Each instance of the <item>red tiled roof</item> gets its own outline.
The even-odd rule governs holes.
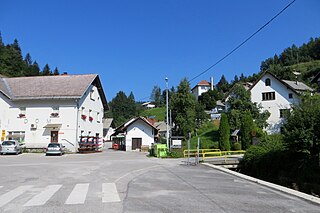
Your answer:
[[[203,85],[210,86],[210,83],[205,80],[203,80],[196,85]]]

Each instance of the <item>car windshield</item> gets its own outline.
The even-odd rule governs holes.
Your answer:
[[[49,144],[48,147],[60,147],[60,145],[58,144]]]
[[[2,145],[6,146],[15,145],[15,142],[13,141],[4,141],[3,140]]]

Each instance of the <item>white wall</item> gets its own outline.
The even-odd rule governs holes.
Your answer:
[[[270,74],[266,73],[261,79],[251,90],[251,98],[252,102],[255,102],[262,105],[263,110],[268,110],[271,114],[267,121],[269,125],[266,129],[268,133],[276,133],[280,132],[280,127],[282,126],[283,120],[280,116],[280,109],[290,109],[292,104],[298,104],[298,98],[297,94],[276,79]],[[275,92],[275,100],[270,100],[262,101],[262,92]],[[271,81],[271,86],[265,86],[265,81],[268,77]],[[289,93],[293,93],[293,98],[289,100]]]
[[[103,137],[103,124],[102,120],[104,115],[104,110],[100,95],[99,94],[97,89],[95,86],[91,85],[79,103],[79,126],[78,139],[82,133],[83,136],[96,136],[97,133],[101,137]],[[93,117],[93,121],[89,121],[89,113],[90,109],[91,110],[91,114],[90,116]],[[93,90],[94,95],[93,100],[90,96],[90,91]],[[81,117],[82,113],[88,117],[86,119],[82,119]],[[84,108],[84,110],[81,109]]]
[[[140,120],[138,120],[132,124],[127,128],[126,141],[126,151],[132,151],[132,138],[142,138],[142,144],[143,146],[146,145],[150,147],[151,147],[151,144],[154,143],[154,129],[150,126],[144,122]]]
[[[210,90],[210,86],[206,86],[198,85],[192,90],[192,92],[198,101],[198,98],[201,94],[209,91]]]
[[[77,152],[79,138],[82,129],[84,135],[88,135],[95,136],[97,132],[102,138],[103,134],[103,125],[102,121],[103,115],[103,106],[97,88],[91,85],[85,95],[80,101],[76,101],[76,99],[62,100],[34,100],[13,102],[9,100],[0,93],[0,130],[6,130],[6,138],[9,132],[21,131],[25,132],[25,145],[29,148],[42,148],[47,146],[51,139],[51,131],[58,131],[58,142],[63,144],[68,149],[73,152]],[[59,106],[59,117],[54,117],[51,116],[53,106]],[[26,115],[23,119],[19,117],[20,111],[20,107],[26,107]],[[78,108],[85,107],[84,113],[88,116],[86,120],[81,120],[81,112]],[[61,127],[44,128],[47,124],[61,124]],[[93,110],[92,111],[93,122],[89,121],[89,109]],[[90,90],[94,90],[95,97],[93,101],[90,97]],[[35,124],[36,128],[31,128],[31,124]],[[97,111],[100,115],[98,120]]]
[[[58,142],[62,143],[70,150],[74,151],[77,145],[75,142],[76,116],[76,103],[72,101],[52,101],[54,100],[38,101],[32,100],[30,101],[25,101],[11,102],[10,107],[6,109],[7,113],[3,117],[3,121],[1,127],[2,130],[6,130],[6,136],[8,136],[8,132],[12,132],[21,131],[25,132],[25,145],[29,148],[42,148],[47,146],[51,138],[51,130],[55,131],[59,131]],[[52,117],[51,114],[53,111],[52,106],[59,106],[59,117]],[[26,107],[26,112],[25,117],[19,118],[20,111],[20,107]],[[61,124],[61,128],[43,128],[48,124]],[[35,128],[30,128],[33,124]]]

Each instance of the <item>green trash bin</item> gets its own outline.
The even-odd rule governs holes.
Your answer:
[[[155,144],[154,147],[154,155],[159,158],[160,157],[166,157],[167,155],[167,148],[166,144]]]

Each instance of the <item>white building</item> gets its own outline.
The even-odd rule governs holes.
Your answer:
[[[197,101],[198,99],[198,97],[202,95],[204,93],[210,91],[208,90],[213,90],[213,79],[211,76],[211,83],[210,83],[205,80],[203,80],[200,82],[195,86],[191,89],[192,94],[196,97]]]
[[[108,108],[107,101],[98,75],[92,74],[86,75],[70,75],[48,76],[5,78],[0,78],[0,118],[1,140],[8,139],[16,139],[25,144],[27,148],[41,148],[46,147],[49,142],[58,142],[63,144],[69,151],[76,152],[78,149],[80,136],[91,136],[102,137],[103,133],[103,124],[102,120],[104,113]]]
[[[115,132],[112,136],[114,143],[119,144],[121,150],[129,151],[136,150],[140,150],[143,148],[151,148],[151,145],[155,142],[155,138],[158,134],[158,130],[146,119],[142,117],[138,117],[132,119],[126,123],[116,128]]]
[[[270,112],[270,116],[267,121],[269,125],[266,129],[268,133],[279,133],[281,129],[283,122],[283,118],[284,114],[290,110],[293,104],[299,104],[298,96],[303,92],[312,91],[312,89],[303,83],[297,81],[279,80],[276,76],[269,72],[264,72],[266,73],[262,74],[255,84],[252,85],[250,89],[252,102],[255,102],[262,105],[262,110],[267,110]]]

